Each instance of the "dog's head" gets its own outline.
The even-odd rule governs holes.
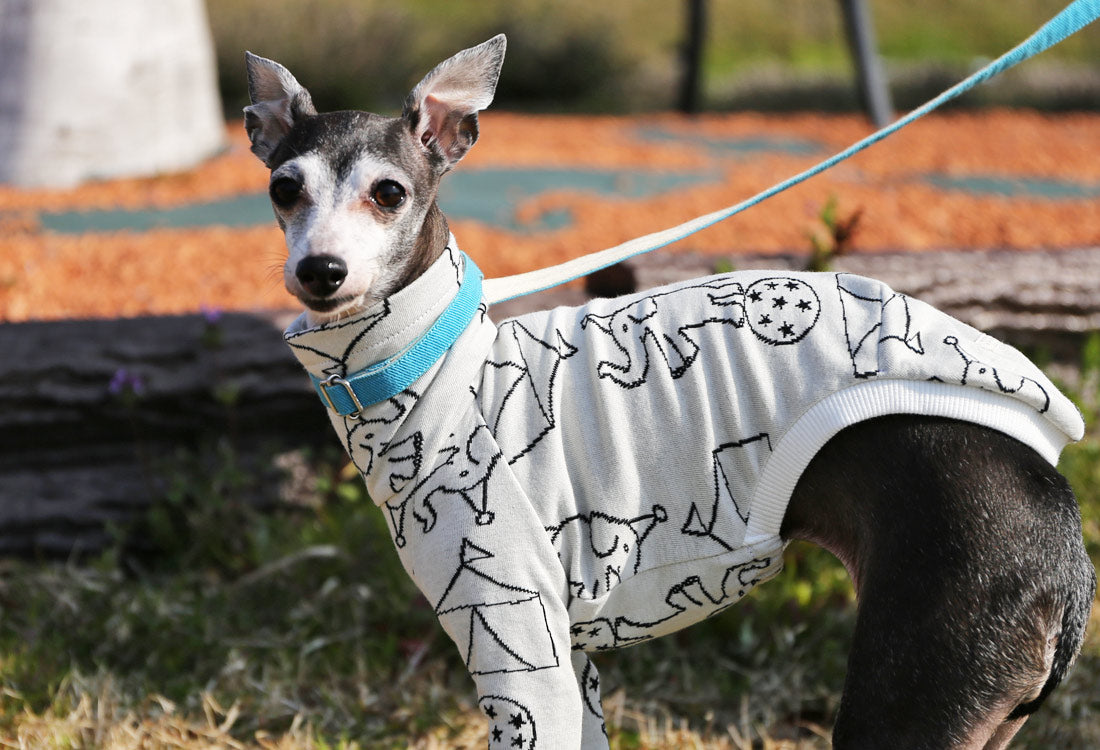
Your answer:
[[[304,304],[313,325],[346,316],[392,294],[421,273],[441,253],[449,232],[436,204],[439,179],[457,163],[478,139],[477,113],[491,103],[505,51],[506,39],[500,34],[439,64],[409,94],[400,117],[386,117],[356,110],[317,114],[309,94],[286,68],[275,62],[246,52],[251,106],[245,108],[245,124],[254,152],[271,170],[269,193],[289,250],[283,273],[286,288]]]

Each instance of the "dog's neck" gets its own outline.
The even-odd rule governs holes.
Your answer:
[[[418,278],[440,258],[447,244],[450,234],[448,223],[437,202],[433,202],[429,208],[405,269],[400,275],[394,291],[405,288]]]
[[[368,372],[383,372],[378,363],[390,363],[418,349],[433,325],[456,307],[456,301],[468,286],[470,272],[478,273],[453,243],[421,276],[386,300],[358,313],[355,317],[319,326],[310,325],[305,313],[286,329],[286,340],[300,362],[313,377],[315,385],[335,375],[353,380]],[[469,405],[470,384],[477,381],[497,337],[497,327],[478,304],[469,325],[444,324],[440,329],[462,339],[461,356],[441,356],[432,361],[413,354],[419,363],[430,365],[413,388],[407,386],[391,397],[380,400],[364,397],[361,418],[346,424],[341,412],[329,409],[329,415],[342,430],[353,424],[369,425],[355,440],[374,456],[394,439],[415,407],[446,424]],[[373,473],[370,461],[361,465],[373,498],[379,505],[394,494],[386,472]],[[423,455],[434,455],[450,437],[445,429],[439,435],[423,435]],[[469,296],[457,307],[468,311]],[[386,371],[406,370],[386,365]],[[338,399],[342,387],[333,389]],[[320,390],[321,402],[329,406]],[[468,288],[478,290],[479,283]],[[482,296],[475,292],[479,304]]]

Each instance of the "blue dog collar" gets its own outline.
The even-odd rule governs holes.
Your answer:
[[[335,375],[322,379],[310,374],[314,387],[326,407],[345,417],[357,417],[365,408],[392,398],[409,387],[429,370],[451,347],[473,319],[481,303],[483,274],[473,261],[463,252],[464,275],[456,296],[423,335],[402,352],[346,377]]]

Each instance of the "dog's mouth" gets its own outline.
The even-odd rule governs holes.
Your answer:
[[[355,307],[360,299],[359,295],[343,295],[338,297],[320,298],[310,297],[300,294],[299,299],[310,311],[321,314],[330,315],[339,313]]]

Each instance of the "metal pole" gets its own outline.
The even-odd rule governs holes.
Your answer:
[[[681,84],[679,108],[684,113],[693,114],[699,111],[701,66],[705,35],[706,17],[705,0],[687,0],[687,30],[682,52],[683,56],[683,76]]]
[[[841,0],[848,39],[856,65],[859,89],[864,106],[870,118],[876,127],[883,127],[892,122],[894,115],[889,92],[881,62],[877,52],[870,11],[865,0]]]

